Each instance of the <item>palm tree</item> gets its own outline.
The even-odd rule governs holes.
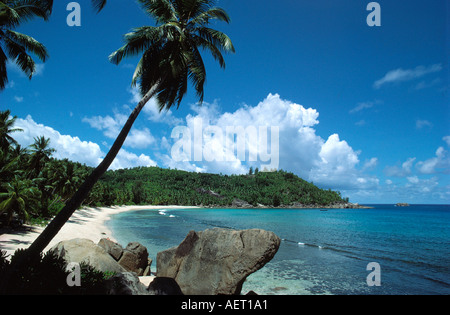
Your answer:
[[[176,103],[178,107],[187,91],[188,79],[192,82],[201,103],[203,99],[203,88],[206,78],[206,72],[199,49],[208,50],[224,69],[225,63],[221,52],[234,52],[234,47],[228,36],[221,32],[207,27],[211,20],[219,20],[229,23],[230,19],[226,12],[220,8],[214,7],[215,0],[137,0],[142,8],[148,15],[156,20],[158,26],[146,26],[137,28],[124,36],[125,45],[111,55],[109,60],[118,65],[123,58],[143,53],[132,79],[133,84],[139,84],[143,97],[132,112],[127,121],[104,160],[92,172],[77,191],[28,249],[29,256],[37,255],[45,248],[87,196],[94,185],[110,166],[121,148],[134,122],[142,109],[151,98],[156,96],[160,110],[168,109]]]
[[[0,0],[0,90],[3,90],[8,82],[7,70],[6,67],[8,59],[16,63],[19,68],[31,79],[35,71],[35,63],[29,53],[31,53],[38,57],[44,63],[49,55],[44,45],[39,42],[34,38],[24,34],[14,31],[20,24],[29,20],[35,17],[39,17],[48,20],[52,10],[53,0]]]
[[[16,116],[10,118],[10,110],[0,111],[0,150],[4,150],[8,149],[11,145],[17,145],[17,143],[15,139],[10,136],[10,133],[24,130],[17,128],[13,128],[13,124],[14,125],[17,118]]]
[[[29,217],[27,205],[29,209],[29,201],[36,199],[38,192],[36,188],[32,186],[30,180],[22,180],[16,175],[12,181],[4,184],[3,187],[7,192],[0,193],[0,199],[4,199],[0,204],[0,213],[7,212],[7,224],[8,226],[15,212],[19,217],[25,221],[27,221]]]
[[[83,174],[80,169],[76,168],[75,164],[70,162],[67,160],[58,161],[56,160],[52,162],[50,173],[52,174],[47,178],[51,178],[51,181],[53,189],[52,194],[58,194],[63,201],[64,201],[73,195],[77,188],[81,185],[82,181]]]
[[[55,149],[49,148],[50,140],[48,137],[47,139],[43,136],[34,138],[35,142],[30,146],[31,158],[30,156],[29,169],[30,169],[29,178],[37,177],[43,168],[46,162],[50,159],[51,155],[55,152]]]

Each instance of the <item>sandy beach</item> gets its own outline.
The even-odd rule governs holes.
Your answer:
[[[64,240],[68,240],[76,238],[84,238],[89,239],[96,243],[102,238],[109,238],[114,241],[116,241],[113,236],[111,231],[107,227],[105,223],[110,219],[111,215],[127,211],[146,210],[178,209],[195,208],[197,207],[175,206],[116,206],[114,207],[83,208],[76,211],[51,242],[44,251],[46,251],[59,242]],[[6,251],[10,255],[17,249],[22,248],[26,248],[36,239],[39,234],[43,231],[44,227],[30,226],[24,226],[24,228],[19,230],[5,233],[0,235],[0,249]],[[120,244],[125,246],[128,244]]]

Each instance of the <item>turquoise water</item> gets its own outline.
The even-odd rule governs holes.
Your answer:
[[[279,250],[273,260],[259,271],[251,275],[244,284],[243,293],[252,290],[260,294],[450,294],[450,206],[438,205],[414,205],[410,207],[395,207],[391,205],[373,205],[375,209],[330,209],[323,211],[315,209],[202,209],[133,211],[117,214],[108,223],[116,239],[123,245],[136,240],[147,247],[153,261],[152,270],[156,272],[156,253],[179,244],[191,229],[198,231],[216,227],[239,229],[259,228],[275,232],[282,240]],[[366,280],[372,270],[367,271],[366,267],[371,262],[377,262],[380,266],[380,286],[368,286]]]

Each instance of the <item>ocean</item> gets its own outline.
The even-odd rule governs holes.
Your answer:
[[[152,271],[156,271],[156,253],[180,244],[190,230],[200,231],[216,227],[238,229],[259,228],[275,232],[282,240],[279,250],[273,259],[260,270],[249,276],[244,284],[242,294],[252,290],[259,294],[295,295],[302,294],[314,295],[323,294],[339,295],[368,294],[396,295],[429,294],[450,294],[450,205],[412,205],[408,207],[397,207],[393,205],[371,205],[374,209],[198,209],[131,211],[114,215],[107,224],[116,239],[124,246],[129,242],[136,241],[146,246],[153,261]],[[378,268],[368,268],[370,263],[377,263]]]

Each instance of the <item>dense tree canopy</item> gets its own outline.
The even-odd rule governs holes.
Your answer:
[[[255,206],[261,205],[275,207],[299,204],[308,205],[327,205],[343,202],[340,193],[321,189],[289,172],[284,171],[270,172],[262,172],[252,168],[247,175],[225,175],[187,172],[180,170],[163,169],[158,167],[138,167],[136,168],[107,171],[95,185],[83,205],[92,206],[131,205],[138,204],[157,205],[232,206],[234,201],[238,199]],[[34,143],[27,148],[22,148],[14,139],[14,133],[21,130],[14,127],[15,118],[11,116],[9,111],[0,112],[0,137],[2,145],[0,149],[0,210],[4,224],[8,223],[15,216],[24,220],[49,219],[57,213],[78,188],[92,170],[90,167],[64,159],[60,160],[51,157],[55,151],[50,146],[50,140],[43,137],[36,137]]]

